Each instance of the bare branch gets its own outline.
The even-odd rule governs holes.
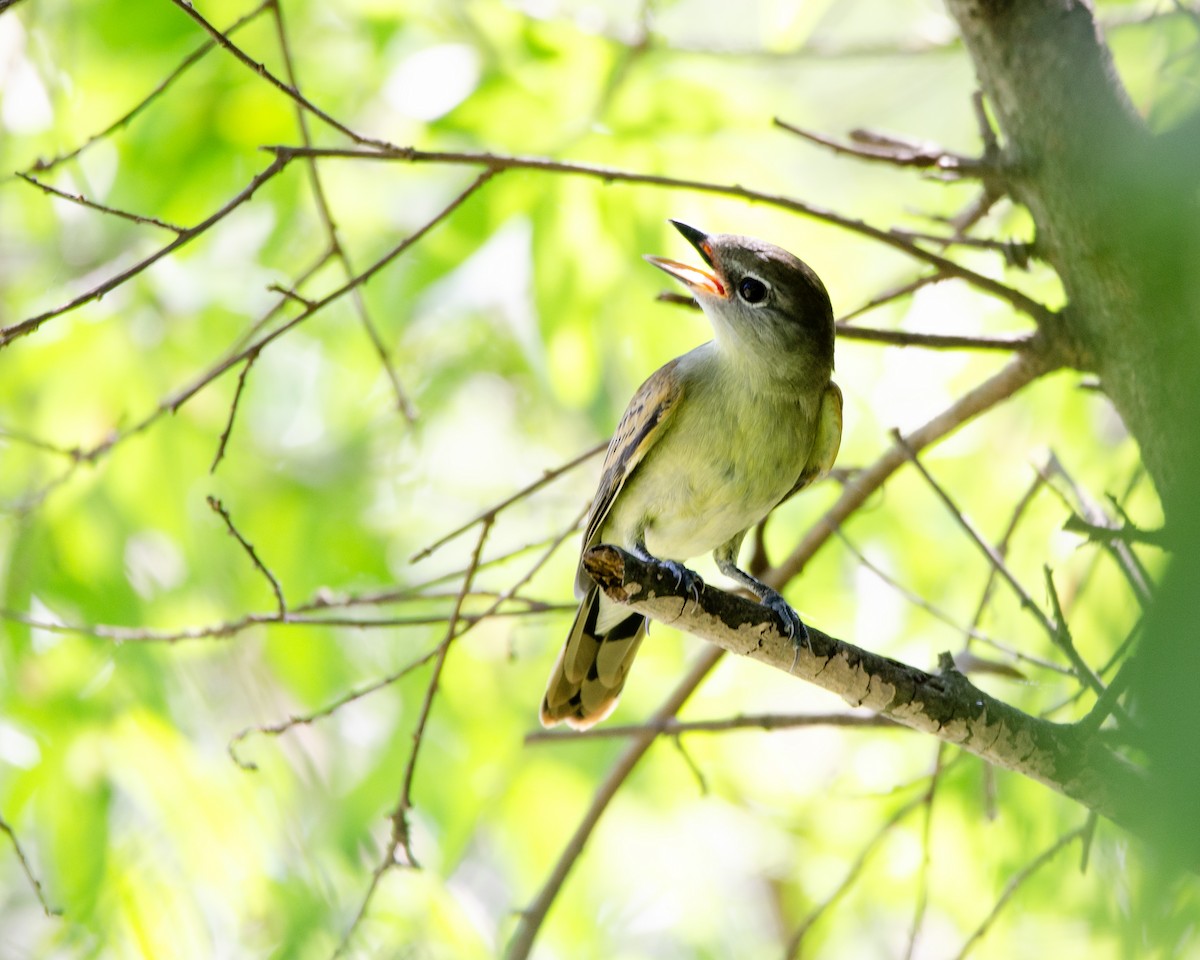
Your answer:
[[[812,926],[846,894],[861,874],[869,857],[897,824],[926,802],[923,795],[910,801],[899,808],[889,817],[871,839],[864,844],[857,858],[847,871],[840,884],[818,905],[809,913],[793,932],[784,949],[784,956],[790,960],[799,956],[803,940]]]
[[[46,193],[75,204],[136,223],[156,226],[180,235],[186,232],[185,228],[149,216],[145,216],[122,210],[90,200],[81,194],[71,194],[43,182],[24,172],[17,172],[16,176]]]
[[[217,45],[210,39],[199,46],[184,58],[182,62],[153,90],[134,107],[97,134],[93,135],[76,148],[47,160],[39,159],[26,172],[46,172],[76,157],[93,144],[106,138],[127,125],[160,96],[191,67]],[[276,0],[264,0],[220,33],[229,37],[263,13]],[[0,0],[0,13],[6,7]]]
[[[956,277],[1003,301],[1040,322],[1050,320],[1054,312],[1022,292],[967,268],[888,231],[826,209],[784,196],[766,193],[735,185],[641,173],[586,164],[552,160],[547,158],[455,151],[428,151],[407,147],[373,150],[330,148],[306,148],[294,146],[274,145],[265,147],[279,157],[325,157],[421,163],[461,164],[484,167],[494,172],[519,169],[588,177],[608,182],[635,183],[735,197],[774,206],[829,223],[873,239],[937,268],[948,277]]]
[[[1099,696],[1103,695],[1105,687],[1079,653],[1074,643],[1053,579],[1053,575],[1049,565],[1044,565],[1043,570],[1047,593],[1050,599],[1054,615],[1054,642],[1064,653],[1072,664],[1078,677],[1086,683]]]
[[[403,387],[389,351],[368,311],[361,288],[356,287],[352,292],[351,298],[358,317],[378,357],[395,395],[397,408],[410,424],[416,421],[416,410]],[[340,261],[346,281],[352,279],[355,274],[350,258],[341,241],[319,173],[315,159],[309,157],[307,166],[315,203],[335,257]],[[298,91],[298,86],[293,59],[284,23],[282,6],[277,0],[273,0],[271,7],[288,83]],[[297,122],[304,146],[313,146],[304,108],[297,102],[295,108]]]
[[[725,650],[763,663],[840,695],[853,707],[864,707],[956,745],[977,756],[1042,783],[1136,832],[1147,827],[1142,818],[1145,784],[1136,771],[1093,737],[1081,737],[1076,728],[1036,718],[988,695],[957,671],[949,654],[943,654],[935,675],[841,641],[809,625],[809,645],[799,647],[781,631],[775,614],[762,604],[706,586],[697,600],[659,563],[647,563],[611,545],[600,545],[584,553],[583,566],[610,600],[713,643]]]
[[[893,431],[894,439],[972,542],[978,547],[1002,578],[1013,590],[1023,608],[1028,609],[1052,640],[1056,640],[1058,633],[1056,627],[1020,583],[1007,565],[1003,556],[989,543],[983,537],[958,507],[943,486],[936,481],[921,462],[916,453],[898,431]]]
[[[490,522],[499,513],[513,504],[524,499],[544,486],[588,460],[607,448],[608,444],[607,440],[586,450],[568,462],[558,467],[544,471],[539,478],[465,523],[455,528],[428,546],[415,553],[410,559],[410,563],[415,563],[429,556],[447,543],[469,530],[477,524]]]
[[[198,24],[221,47],[234,56],[237,60],[308,112],[356,143],[387,148],[392,147],[387,142],[361,136],[319,108],[300,93],[294,86],[279,79],[262,63],[255,60],[230,40],[227,34],[217,29],[198,12],[189,0],[171,0],[175,5]]]
[[[227,444],[233,428],[234,421],[244,389],[248,373],[260,354],[256,351],[246,359],[238,376],[237,384],[230,408],[226,426],[219,437],[217,449],[208,473],[213,474],[224,456]]]
[[[1021,885],[1069,844],[1083,836],[1086,830],[1086,825],[1067,833],[1028,864],[1020,871],[1011,877],[993,908],[964,944],[954,960],[964,960],[973,947],[985,934],[1014,893],[1019,889]]]
[[[561,741],[573,742],[578,740],[623,738],[651,732],[658,736],[678,736],[691,733],[718,733],[739,730],[752,730],[767,731],[820,726],[868,728],[906,729],[901,725],[883,716],[840,713],[819,714],[748,714],[713,720],[681,721],[672,717],[641,724],[619,725],[598,725],[583,731],[554,729],[534,730],[526,735],[524,742],[528,744]]]
[[[999,556],[1006,558],[1011,540],[1027,510],[1044,483],[1043,471],[1039,468],[1032,481],[1014,507],[1004,532],[996,545],[996,550]],[[993,565],[989,565],[987,577],[974,615],[971,622],[972,631],[978,627],[990,602],[998,574],[997,568]],[[1054,456],[1050,453],[1048,463],[1054,463]],[[966,643],[970,644],[973,635],[968,634]]]
[[[227,510],[219,499],[209,494],[206,499],[210,508],[220,516],[224,522],[230,535],[234,537],[242,547],[249,557],[254,565],[268,581],[278,603],[278,614],[281,621],[286,621],[288,617],[287,607],[282,589],[277,579],[258,556],[252,544],[245,539],[235,526]]]
[[[334,953],[334,957],[340,956],[349,945],[371,902],[384,874],[391,869],[401,865],[396,852],[404,850],[406,865],[414,867],[420,866],[413,851],[408,815],[412,807],[412,791],[417,759],[444,665],[456,633],[462,606],[477,568],[485,542],[492,526],[492,520],[485,520],[481,527],[470,563],[443,638],[434,653],[434,666],[413,734],[413,747],[406,765],[399,801],[390,815],[391,834],[387,850],[373,872],[371,880],[356,915]]]
[[[67,303],[8,327],[0,328],[0,348],[4,348],[17,339],[34,332],[46,321],[64,314],[101,297],[142,272],[161,259],[197,237],[253,197],[260,187],[283,170],[288,161],[277,157],[268,167],[254,177],[244,189],[209,217],[200,223],[184,230],[172,241],[154,253]]]
[[[775,126],[840,154],[901,167],[913,167],[921,169],[930,169],[964,178],[977,178],[997,174],[999,169],[983,160],[956,154],[930,142],[920,142],[864,130],[856,130],[851,133],[851,142],[847,143],[796,126],[776,117],[773,121]]]
[[[61,916],[62,912],[59,908],[52,908],[47,900],[41,883],[33,871],[29,861],[12,827],[4,818],[0,815],[0,831],[8,836],[22,870],[31,886],[44,913],[48,917]]]
[[[653,725],[674,716],[720,659],[721,651],[713,646],[703,652],[692,668],[654,714],[649,728],[632,739],[595,792],[589,807],[570,839],[564,847],[548,877],[530,905],[520,912],[517,928],[505,952],[506,960],[526,960],[550,907],[607,807],[620,787],[657,738]]]
[[[1036,349],[1041,342],[1031,335],[1016,337],[995,337],[933,334],[905,331],[868,328],[852,324],[838,323],[837,332],[842,339],[859,340],[897,346],[911,346],[933,349],[956,349],[1002,351],[1010,352]]]

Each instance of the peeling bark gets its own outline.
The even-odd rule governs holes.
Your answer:
[[[709,641],[736,655],[746,656],[836,693],[852,706],[866,708],[916,730],[931,734],[1001,767],[1031,777],[1116,822],[1136,831],[1140,826],[1139,805],[1147,786],[1142,774],[1096,739],[1070,724],[1061,724],[1028,715],[984,693],[954,668],[950,655],[944,653],[936,674],[873,653],[809,627],[809,645],[798,646],[781,632],[773,614],[759,603],[705,585],[697,602],[676,586],[674,575],[661,566],[649,564],[611,545],[599,545],[586,553],[583,565],[611,600]]]

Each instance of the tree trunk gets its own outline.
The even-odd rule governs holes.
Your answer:
[[[1065,338],[1081,367],[1093,371],[1140,447],[1145,465],[1158,490],[1176,554],[1146,624],[1132,672],[1131,699],[1139,727],[1128,735],[1147,756],[1153,800],[1142,813],[1145,829],[1186,865],[1200,861],[1200,836],[1194,829],[1195,798],[1200,795],[1200,698],[1195,697],[1194,678],[1200,675],[1200,644],[1196,628],[1200,613],[1200,490],[1197,481],[1200,447],[1200,215],[1198,204],[1200,121],[1195,115],[1166,133],[1152,133],[1131,106],[1088,6],[1076,0],[948,0],[1002,135],[1002,158],[1013,197],[1029,208],[1037,227],[1037,252],[1058,271],[1069,301],[1048,335]]]

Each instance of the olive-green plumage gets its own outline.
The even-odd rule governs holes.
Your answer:
[[[584,535],[583,552],[599,543],[613,543],[644,558],[663,562],[695,591],[702,586],[698,577],[680,564],[711,550],[721,572],[754,591],[799,642],[806,633],[803,624],[779,594],[736,566],[744,534],[781,502],[828,471],[835,460],[842,432],[842,395],[832,380],[834,325],[830,300],[820,280],[807,265],[783,249],[745,236],[711,235],[672,221],[702,256],[711,272],[655,256],[646,259],[688,286],[714,327],[715,339],[664,365],[636,392],[610,443]],[[645,631],[645,618],[607,599],[579,565],[575,587],[582,603],[552,674],[540,711],[546,726],[562,722],[583,730],[612,711]]]

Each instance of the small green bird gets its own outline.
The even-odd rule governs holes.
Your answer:
[[[828,472],[836,459],[842,431],[842,393],[831,379],[834,356],[834,318],[828,294],[814,271],[786,250],[750,237],[707,234],[677,221],[670,221],[701,255],[709,271],[651,255],[645,258],[688,287],[714,328],[714,339],[665,364],[637,390],[607,449],[600,483],[587,520],[581,553],[600,543],[615,544],[647,561],[661,563],[696,597],[704,584],[681,562],[711,550],[720,572],[752,590],[779,618],[785,631],[799,643],[807,639],[806,627],[780,594],[736,565],[744,535],[781,502]],[[612,712],[646,628],[646,618],[607,598],[579,564],[575,592],[582,602],[549,681],[539,716],[545,727],[562,722],[584,730]]]

